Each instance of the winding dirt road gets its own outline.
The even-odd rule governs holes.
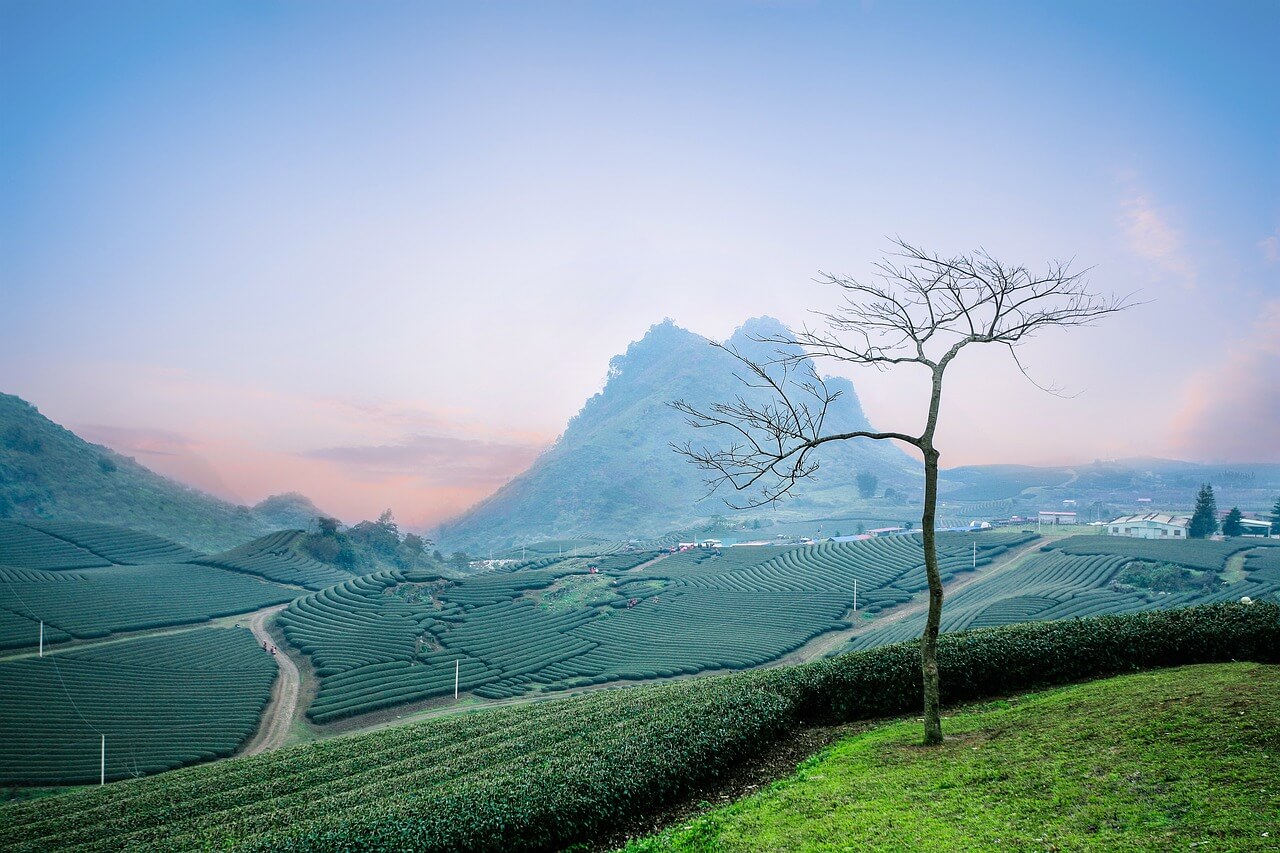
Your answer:
[[[252,755],[276,749],[283,746],[291,730],[299,699],[301,682],[299,669],[282,648],[277,648],[276,660],[281,674],[274,683],[271,698],[263,714],[257,732],[240,755]],[[250,618],[249,627],[260,644],[275,645],[275,641],[270,635],[266,626],[267,620],[276,613],[286,608],[287,604],[258,611]]]

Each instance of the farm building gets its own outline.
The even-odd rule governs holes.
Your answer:
[[[1068,512],[1040,511],[1038,517],[1038,522],[1043,525],[1073,525],[1077,523],[1077,514],[1074,512]]]
[[[1241,518],[1241,523],[1243,530],[1242,535],[1249,536],[1256,536],[1265,537],[1269,536],[1271,525],[1269,521],[1251,518]]]
[[[1188,516],[1165,513],[1148,513],[1121,517],[1108,523],[1107,530],[1109,534],[1150,539],[1169,538],[1176,537],[1185,538],[1190,520]]]

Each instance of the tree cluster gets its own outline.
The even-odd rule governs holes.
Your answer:
[[[386,567],[405,569],[420,568],[434,561],[427,551],[430,542],[413,533],[401,533],[390,509],[383,512],[376,521],[363,521],[345,528],[336,518],[320,517],[316,519],[316,532],[308,535],[303,544],[303,550],[314,559],[354,572],[374,571]]]

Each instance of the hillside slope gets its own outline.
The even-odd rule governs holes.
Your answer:
[[[626,853],[666,851],[830,850],[830,838],[856,850],[1172,850],[1207,844],[1216,849],[1267,849],[1280,830],[1272,754],[1280,747],[1280,667],[1239,663],[1189,667],[1130,675],[1019,697],[949,717],[950,739],[935,751],[918,749],[919,725],[911,721],[882,726],[845,740],[799,766],[795,774],[742,801],[715,810],[666,833],[628,845]]]
[[[0,394],[0,518],[99,522],[143,531],[174,540],[202,551],[219,551],[237,546],[277,528],[245,509],[154,473],[132,459],[102,446],[91,444],[47,418],[33,406],[14,395]]]
[[[671,450],[670,444],[721,438],[692,430],[668,403],[680,398],[700,407],[731,399],[750,390],[733,377],[742,367],[730,356],[697,335],[667,321],[651,328],[646,335],[610,362],[607,383],[568,424],[561,438],[528,469],[482,503],[440,528],[437,536],[449,549],[483,544],[496,546],[554,536],[652,536],[726,512],[721,496],[705,498],[704,474]],[[859,502],[853,476],[864,469],[876,474],[881,486],[915,490],[915,461],[890,444],[873,442],[845,442],[822,449],[820,471],[783,510],[809,517],[842,513]],[[852,384],[840,378],[830,380],[831,388],[843,392],[828,413],[827,426],[834,430],[866,429],[869,425]],[[746,351],[760,351],[752,337],[786,332],[776,320],[759,317],[744,324],[728,342]]]

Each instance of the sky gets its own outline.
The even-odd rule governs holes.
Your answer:
[[[664,318],[716,340],[762,313],[799,326],[833,302],[813,280],[821,270],[865,278],[895,235],[945,255],[981,249],[1031,267],[1070,258],[1100,293],[1134,294],[1143,305],[1091,328],[1044,334],[1023,351],[1032,376],[1067,396],[1044,395],[998,353],[965,354],[949,375],[938,440],[945,466],[987,463],[1067,464],[1138,455],[1213,462],[1280,461],[1280,50],[1280,4],[1273,2],[463,2],[116,2],[0,0],[0,384],[56,421],[165,473],[240,503],[297,490],[350,522],[392,507],[403,524],[427,526],[461,511],[528,466],[604,380],[609,359]],[[877,427],[917,429],[924,416],[919,378],[845,370]]]

